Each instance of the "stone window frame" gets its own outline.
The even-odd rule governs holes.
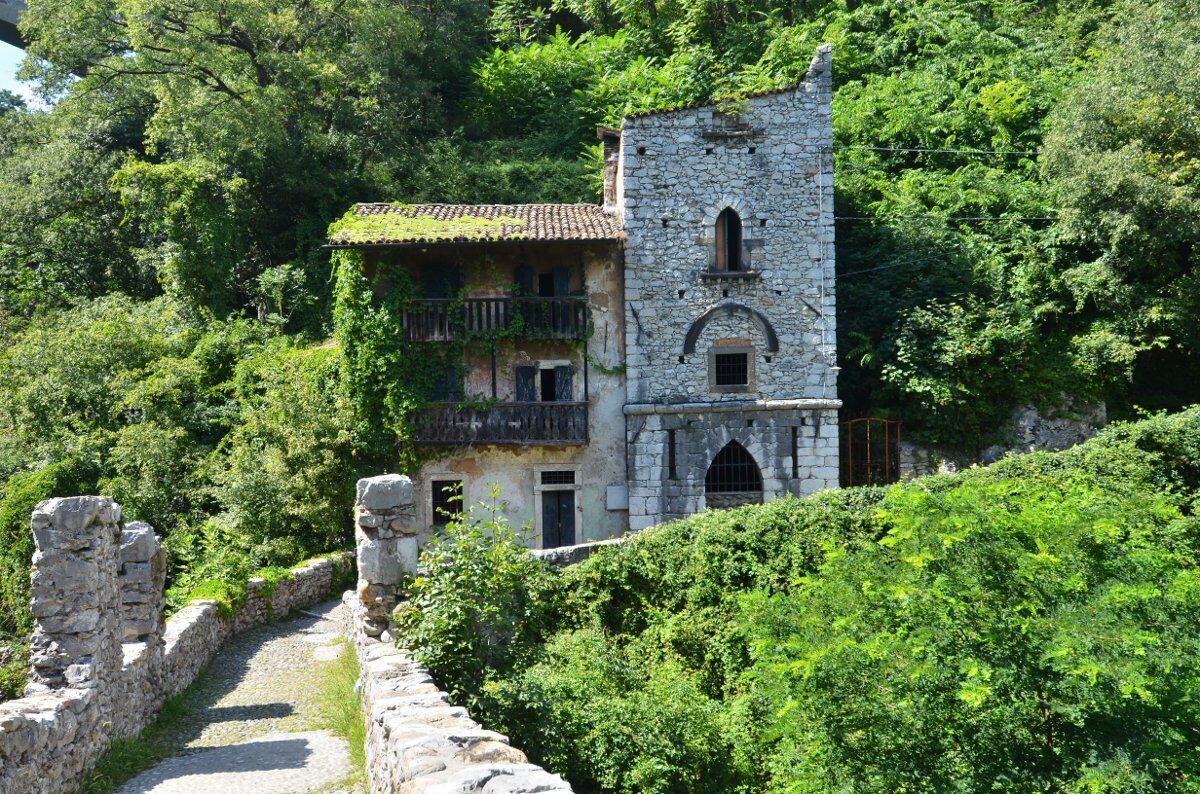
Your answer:
[[[555,464],[534,465],[531,469],[533,480],[533,512],[534,516],[533,529],[538,549],[543,549],[543,526],[541,494],[547,491],[575,491],[575,541],[574,545],[584,542],[584,516],[582,506],[582,465],[573,463]],[[571,484],[562,484],[542,485],[542,473],[547,471],[573,471],[575,482]]]
[[[445,522],[436,515],[433,510],[433,483],[439,481],[455,480],[461,484],[461,493],[463,510],[465,513],[469,505],[468,494],[469,479],[460,473],[445,471],[425,473],[423,478],[422,491],[421,511],[424,515],[423,524],[431,529],[441,529],[446,526]]]
[[[697,240],[707,247],[706,260],[707,266],[700,274],[701,281],[728,281],[757,280],[762,278],[753,252],[763,244],[760,238],[747,235],[758,233],[762,230],[751,222],[765,217],[748,206],[741,196],[725,195],[705,209],[702,221],[704,232]],[[735,213],[741,224],[741,270],[718,269],[718,240],[717,227],[719,218],[727,209]]]
[[[709,350],[707,359],[708,363],[708,389],[710,393],[720,394],[729,393],[751,393],[758,391],[756,365],[757,349],[752,345],[739,344],[735,345],[724,345],[712,344]],[[745,354],[747,362],[747,382],[743,385],[716,385],[716,358],[717,354]]]

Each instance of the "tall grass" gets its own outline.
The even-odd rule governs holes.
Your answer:
[[[340,640],[342,651],[336,659],[316,667],[313,672],[316,711],[319,719],[319,727],[327,730],[344,739],[349,745],[351,765],[354,771],[345,785],[354,786],[365,783],[365,744],[366,726],[359,695],[356,689],[359,673],[358,660],[353,645],[345,640]]]

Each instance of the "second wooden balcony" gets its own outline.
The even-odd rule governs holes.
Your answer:
[[[501,298],[423,299],[413,301],[401,315],[407,342],[442,341],[484,337],[493,334],[526,339],[552,339],[573,340],[586,338],[589,330],[588,299],[581,297],[505,297]]]

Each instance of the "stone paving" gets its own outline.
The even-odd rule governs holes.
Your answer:
[[[295,614],[277,624],[260,627],[228,641],[187,695],[191,713],[174,721],[166,740],[180,749],[177,754],[131,780],[120,790],[121,794],[183,794],[193,792],[216,792],[274,794],[351,792],[343,783],[352,776],[349,749],[344,740],[320,729],[316,703],[312,696],[311,668],[335,657],[341,648],[342,604],[331,601],[311,610],[312,615]]]

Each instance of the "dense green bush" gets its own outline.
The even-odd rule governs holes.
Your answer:
[[[271,566],[283,566],[348,545],[354,485],[364,466],[349,405],[339,389],[339,357],[335,348],[279,335],[278,323],[194,318],[167,297],[140,303],[116,295],[33,319],[20,336],[0,350],[0,468],[0,639],[22,640],[28,630],[28,569],[33,549],[28,523],[33,506],[44,498],[94,493],[110,495],[123,505],[127,518],[148,521],[165,537],[169,558],[169,603],[174,609],[196,594],[234,600],[248,575]]]
[[[396,620],[416,648],[419,659],[439,671],[440,680],[456,698],[474,705],[483,675],[492,671],[508,672],[529,659],[531,650],[542,636],[548,616],[557,598],[548,566],[532,557],[521,540],[525,530],[513,528],[504,517],[504,506],[496,493],[486,502],[471,507],[447,524],[444,534],[432,539],[422,551],[416,576],[408,583],[408,600],[397,610]]]
[[[774,725],[782,736],[774,762],[775,788],[795,780],[860,791],[965,789],[1125,791],[1157,789],[1193,778],[1198,770],[1191,729],[1200,717],[1192,697],[1200,654],[1198,629],[1200,525],[1171,497],[1076,471],[1015,479],[969,475],[949,490],[929,491],[916,487],[893,489],[880,507],[880,520],[890,525],[887,536],[831,558],[818,573],[786,594],[748,600],[754,618],[756,684],[779,708]]]
[[[485,724],[511,734],[516,744],[585,791],[639,792],[891,790],[1029,790],[1116,791],[1184,789],[1200,770],[1193,734],[1200,718],[1191,694],[1200,683],[1200,522],[1192,512],[1200,489],[1200,407],[1110,428],[1094,440],[1062,453],[1017,456],[988,467],[881,489],[843,490],[698,516],[647,530],[576,565],[553,573],[536,564],[509,529],[493,533],[477,518],[423,559],[413,601],[402,613],[403,639]]]

